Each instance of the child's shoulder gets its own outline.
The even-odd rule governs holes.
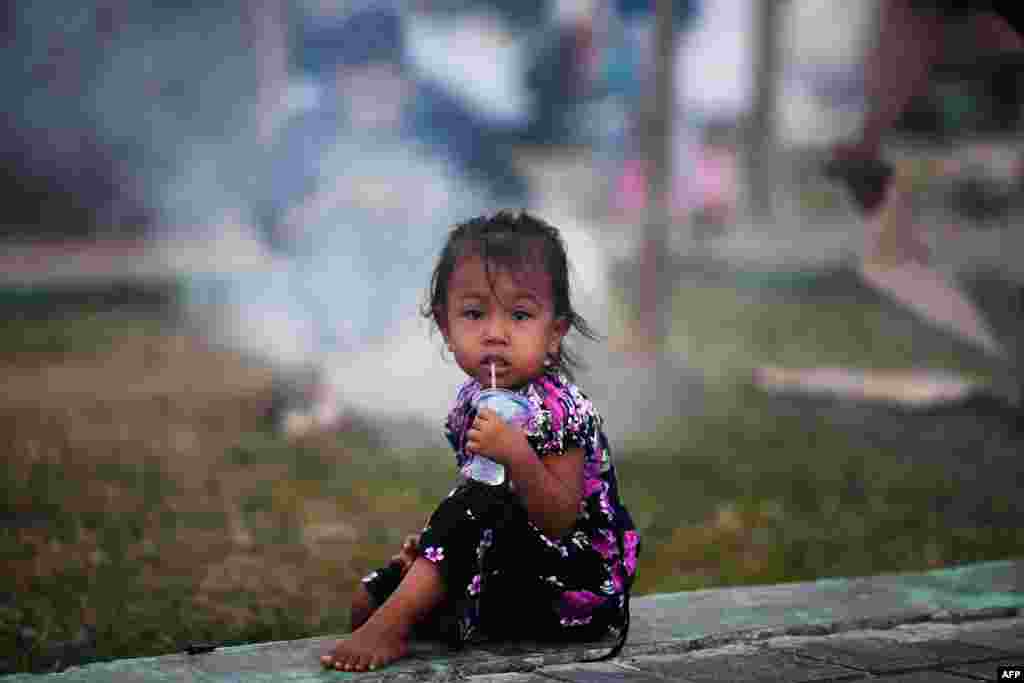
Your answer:
[[[581,416],[592,416],[600,420],[600,417],[588,396],[575,383],[562,373],[557,371],[551,371],[544,374],[536,380],[527,385],[525,392],[528,399],[540,408],[551,408],[556,406]]]
[[[569,377],[562,372],[557,370],[550,370],[545,372],[539,377],[529,383],[526,387],[527,393],[532,391],[546,395],[558,395],[563,394],[575,398],[581,397],[586,398],[580,387],[573,382]]]

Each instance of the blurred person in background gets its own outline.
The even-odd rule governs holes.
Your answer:
[[[404,34],[408,65],[420,81],[439,88],[447,95],[455,99],[496,137],[515,139],[524,133],[533,115],[535,97],[526,88],[526,73],[531,60],[536,36],[543,28],[542,2],[535,0],[512,2],[505,0],[416,0],[403,14]]]
[[[462,217],[506,206],[526,207],[529,197],[526,182],[516,171],[501,139],[467,108],[437,85],[417,78],[404,49],[403,15],[391,4],[376,3],[355,11],[323,16],[302,30],[303,62],[319,77],[320,101],[284,124],[270,149],[263,195],[254,210],[262,232],[281,267],[253,287],[243,288],[242,318],[263,321],[269,308],[278,311],[291,331],[289,362],[281,364],[274,419],[289,432],[332,426],[342,417],[343,407],[337,388],[326,381],[325,369],[333,354],[353,351],[393,337],[400,321],[414,317],[425,275],[447,228]]]
[[[433,154],[448,160],[462,173],[481,186],[494,201],[516,206],[528,200],[528,184],[513,164],[510,146],[512,138],[500,117],[492,116],[463,95],[441,74],[425,71],[410,55],[409,37],[422,17],[386,0],[359,3],[358,9],[323,14],[314,21],[304,22],[301,32],[302,64],[320,83],[320,101],[309,118],[319,118],[330,126],[360,126],[382,113],[381,122],[370,126],[379,133],[382,129],[426,147]],[[309,125],[297,120],[291,128]]]
[[[207,217],[244,190],[240,175],[225,167],[253,147],[245,121],[257,82],[253,51],[244,50],[249,38],[238,6],[231,3],[190,10],[153,0],[124,2],[88,1],[75,3],[8,3],[4,60],[0,60],[0,79],[5,84],[4,141],[0,158],[13,199],[5,230],[25,238],[153,238]],[[217,169],[193,187],[188,181],[208,169]],[[204,188],[201,194],[188,194],[197,187]]]
[[[922,226],[913,218],[909,196],[913,188],[906,176],[883,158],[883,140],[904,113],[912,99],[927,92],[932,69],[938,64],[1024,50],[1024,22],[1019,11],[1019,4],[1010,0],[989,0],[978,2],[963,0],[880,0],[877,39],[866,58],[864,70],[867,110],[857,135],[834,146],[824,168],[826,175],[844,183],[864,221],[864,256],[861,270],[877,286],[881,286],[973,341],[995,356],[1008,356],[966,294],[944,280],[931,263],[932,255]],[[1017,366],[1008,374],[1008,384],[997,391],[1019,408],[1024,394],[1024,380],[1020,373],[1019,360],[1011,350],[1008,360]]]
[[[675,168],[674,193],[677,214],[689,216],[709,230],[717,230],[734,218],[737,199],[737,131],[753,107],[753,61],[754,6],[752,0],[701,0],[699,19],[683,37],[676,59],[676,118],[673,136]]]
[[[835,145],[825,168],[826,174],[846,185],[865,221],[868,238],[878,230],[876,225],[886,203],[900,202],[890,191],[894,168],[882,158],[882,140],[903,114],[911,100],[927,91],[931,69],[942,60],[954,58],[959,52],[973,56],[983,51],[1004,52],[1024,50],[1024,24],[1014,0],[989,0],[981,2],[961,0],[880,0],[879,33],[864,66],[867,109],[862,127],[854,138]],[[900,250],[906,259],[926,263],[930,254],[920,230],[908,216],[899,221]],[[973,42],[966,46],[955,38],[968,36]]]
[[[595,12],[593,0],[558,0],[550,4],[550,14],[529,43],[533,57],[525,72],[525,86],[531,97],[533,110],[525,136],[528,143],[544,145],[577,145],[586,143],[587,113],[585,107],[594,59],[594,26]]]
[[[607,5],[600,3],[596,6],[593,36],[595,54],[592,69],[592,96],[590,132],[594,151],[594,165],[604,184],[599,190],[597,211],[600,216],[630,222],[639,221],[646,206],[646,125],[653,96],[655,59],[655,0],[617,0]],[[673,0],[673,28],[675,39],[674,60],[701,14],[705,0]],[[692,177],[693,157],[689,154],[678,160],[673,165],[673,188],[687,187],[679,179]],[[687,113],[677,111],[674,117],[673,146],[692,137],[689,133],[680,133],[678,125],[689,126]],[[671,100],[678,105],[678,97]]]

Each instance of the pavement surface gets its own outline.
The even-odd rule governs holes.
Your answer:
[[[455,653],[434,642],[414,642],[411,656],[377,672],[353,673],[322,670],[317,659],[338,636],[224,647],[203,654],[183,654],[95,663],[52,674],[18,674],[1,679],[6,683],[60,681],[80,683],[174,681],[317,681],[340,680],[421,682],[532,683],[559,681],[590,683],[720,682],[741,683],[880,680],[890,683],[995,681],[999,666],[1024,666],[1024,560],[972,564],[932,571],[861,578],[836,578],[800,583],[718,589],[637,597],[632,603],[632,624],[627,644],[618,657],[602,663],[581,663],[607,652],[603,643],[563,646],[518,642],[492,643]]]

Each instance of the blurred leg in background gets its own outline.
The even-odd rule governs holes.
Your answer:
[[[977,44],[998,52],[1024,49],[1024,40],[1018,30],[1003,14],[991,11],[974,13],[969,2],[923,2],[912,0],[884,0],[880,3],[879,30],[876,43],[865,59],[865,86],[868,109],[859,136],[836,146],[826,172],[846,183],[861,211],[866,214],[874,213],[883,202],[893,170],[880,158],[882,139],[893,127],[913,98],[926,91],[933,66],[949,52],[949,33],[951,26],[968,22],[968,34]],[[997,10],[1010,3],[997,4]]]
[[[844,183],[864,221],[864,248],[861,270],[864,279],[938,325],[948,328],[995,357],[1014,363],[1019,362],[1000,344],[975,305],[956,283],[950,281],[930,265],[931,253],[922,227],[915,219],[911,202],[914,184],[909,169],[895,167],[882,158],[883,141],[914,98],[928,92],[932,68],[940,62],[971,59],[981,54],[1024,50],[1020,27],[1012,18],[1013,2],[974,3],[962,1],[880,0],[877,42],[864,60],[867,111],[859,135],[834,147],[825,174]],[[1013,402],[1020,402],[1020,387],[1008,391]]]

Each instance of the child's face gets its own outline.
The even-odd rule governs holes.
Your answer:
[[[514,277],[504,269],[491,271],[494,282],[493,292],[488,281],[483,262],[479,257],[471,256],[463,259],[458,263],[450,279],[442,332],[460,367],[484,386],[491,386],[490,361],[494,361],[497,387],[509,389],[517,388],[542,374],[547,354],[557,354],[562,340],[568,329],[568,321],[555,318],[550,279],[540,271],[530,272]]]

